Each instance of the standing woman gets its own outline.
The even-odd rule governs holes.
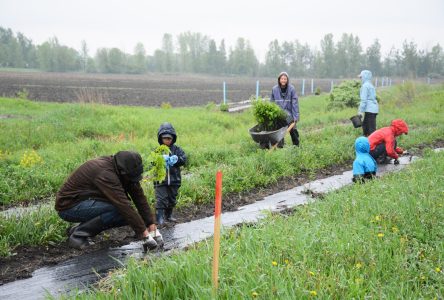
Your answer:
[[[360,105],[358,109],[358,115],[362,117],[364,113],[365,113],[362,125],[363,131],[363,136],[367,137],[376,130],[376,117],[379,111],[378,104],[376,98],[376,91],[374,87],[371,82],[372,77],[372,73],[368,70],[363,70],[359,76],[361,78],[362,84],[360,91]]]
[[[290,134],[292,141],[293,145],[299,146],[299,134],[296,128],[296,124],[299,119],[299,113],[298,98],[294,86],[289,83],[289,75],[285,72],[281,72],[278,77],[278,84],[273,87],[272,90],[270,101],[275,102],[279,106],[286,112],[287,116],[287,125],[295,121],[295,126],[290,130]],[[284,143],[283,139],[278,146],[282,147]]]

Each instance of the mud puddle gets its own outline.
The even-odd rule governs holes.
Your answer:
[[[55,296],[72,292],[75,289],[86,289],[111,270],[123,266],[128,257],[142,258],[146,255],[159,255],[164,252],[155,252],[144,254],[140,242],[133,242],[123,246],[97,250],[71,258],[57,265],[38,269],[32,273],[32,277],[5,284],[0,287],[0,299],[40,299],[49,294]],[[351,183],[352,171],[346,171],[339,174],[309,182],[288,190],[264,197],[263,200],[242,206],[235,211],[223,213],[221,218],[223,227],[228,228],[246,222],[254,222],[266,216],[263,211],[270,211],[277,212],[313,201],[318,196],[328,192],[336,190]],[[171,228],[160,229],[166,242],[164,247],[167,252],[172,249],[182,249],[196,242],[201,241],[213,235],[214,217],[208,217],[179,224]],[[417,158],[413,156],[405,156],[400,158],[400,165],[379,165],[378,176],[391,172],[400,170]],[[444,149],[436,149],[440,152]]]

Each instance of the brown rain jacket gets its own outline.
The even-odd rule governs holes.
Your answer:
[[[114,205],[139,237],[141,237],[146,228],[155,222],[149,205],[139,182],[135,183],[129,183],[125,185],[121,182],[112,156],[105,156],[87,161],[72,173],[58,192],[56,196],[55,210],[62,211],[73,207],[83,200],[91,198],[109,202]],[[133,208],[132,203],[134,202],[136,209]]]

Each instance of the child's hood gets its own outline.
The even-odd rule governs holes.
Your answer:
[[[157,133],[158,138],[158,142],[161,146],[163,144],[161,136],[164,134],[168,134],[172,135],[173,138],[172,143],[173,144],[176,142],[177,138],[176,132],[174,128],[171,123],[167,122],[165,122],[161,124],[158,130],[158,135]]]
[[[370,152],[370,145],[367,137],[360,137],[356,139],[355,144],[355,149],[357,154],[368,153]]]

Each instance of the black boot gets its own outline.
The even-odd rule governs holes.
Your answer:
[[[173,208],[169,208],[165,209],[165,217],[167,222],[172,222],[176,223],[177,221],[177,219],[172,216]]]
[[[165,221],[165,214],[164,209],[156,209],[156,216],[157,224],[160,228],[161,227],[164,225]]]
[[[100,216],[97,217],[82,223],[75,227],[70,230],[71,232],[69,239],[69,245],[74,248],[79,249],[83,249],[91,244],[87,239],[93,237],[101,232],[106,229],[106,228],[102,221]]]

